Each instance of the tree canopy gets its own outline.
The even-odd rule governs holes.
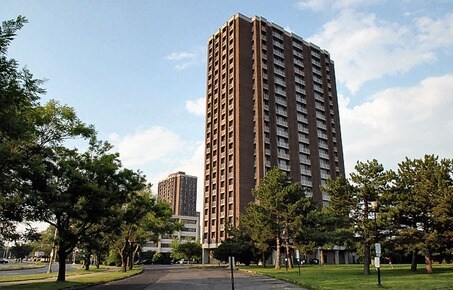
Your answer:
[[[108,142],[99,141],[93,126],[86,124],[79,119],[73,108],[51,100],[44,104],[40,104],[41,97],[46,93],[42,87],[43,81],[33,77],[32,73],[25,68],[20,69],[16,60],[7,58],[8,47],[18,32],[28,20],[24,17],[20,16],[15,19],[3,22],[0,31],[0,111],[0,240],[16,240],[25,238],[16,229],[18,223],[28,223],[33,221],[46,222],[56,229],[56,241],[60,266],[57,281],[65,281],[65,265],[66,259],[76,246],[84,247],[89,253],[94,248],[105,249],[106,232],[120,232],[125,229],[128,233],[127,238],[128,245],[137,245],[149,238],[154,239],[162,232],[170,232],[177,227],[175,222],[171,220],[171,212],[168,206],[152,198],[149,190],[146,196],[140,193],[146,186],[145,176],[139,171],[133,171],[122,166],[119,156]],[[67,140],[78,140],[86,150],[69,147]]]
[[[305,225],[306,218],[309,213],[315,210],[314,204],[311,198],[306,197],[304,188],[298,183],[293,183],[290,177],[278,168],[272,168],[266,175],[258,186],[252,192],[256,200],[247,207],[245,223],[250,230],[253,237],[262,250],[266,250],[266,243],[268,238],[271,237],[275,240],[275,248],[277,253],[275,264],[276,269],[280,269],[280,262],[281,258],[280,251],[281,246],[284,245],[286,250],[286,255],[291,268],[291,257],[290,252],[291,242],[296,232],[301,230]],[[267,238],[263,233],[269,234]],[[263,231],[259,234],[257,231]]]

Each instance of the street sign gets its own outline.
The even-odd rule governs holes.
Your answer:
[[[380,257],[381,255],[381,247],[380,243],[375,243],[375,249],[376,257]]]
[[[376,268],[380,268],[380,258],[379,257],[375,257],[375,262],[374,260],[375,266]]]

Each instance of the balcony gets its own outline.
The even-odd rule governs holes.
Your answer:
[[[308,132],[308,127],[306,127],[302,125],[299,124],[298,127],[298,131],[300,132],[307,133],[308,135],[309,130]]]
[[[301,161],[301,163],[307,165],[311,165],[311,163],[310,159],[306,158],[302,158]]]
[[[299,136],[298,140],[301,142],[308,144],[309,143],[309,139],[307,137]]]
[[[309,176],[311,176],[311,170],[303,169],[301,169],[301,174]]]
[[[278,141],[277,146],[284,148],[289,149],[289,144],[285,142],[279,142]]]
[[[301,148],[299,150],[301,153],[310,154],[310,149],[305,147]]]

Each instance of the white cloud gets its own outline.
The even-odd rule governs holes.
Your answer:
[[[296,3],[296,7],[302,10],[308,10],[319,11],[327,9],[339,10],[359,7],[360,6],[365,6],[373,4],[377,4],[382,2],[382,0],[304,0]]]
[[[453,13],[450,13],[439,19],[434,20],[428,17],[421,17],[415,20],[416,25],[418,32],[418,41],[426,47],[426,49],[434,49],[440,47],[444,47],[450,50],[453,43]]]
[[[367,14],[349,10],[343,10],[337,18],[325,24],[321,32],[308,40],[329,51],[335,62],[338,81],[345,84],[348,89],[353,93],[357,92],[365,82],[380,78],[384,76],[404,73],[418,65],[436,60],[436,49],[449,48],[453,43],[453,15],[450,14],[436,21],[426,17],[416,19],[413,26],[405,26],[398,23],[385,22],[377,20],[374,14]]]
[[[165,159],[173,154],[182,148],[182,141],[178,135],[165,128],[156,126],[141,132],[137,132],[131,135],[127,135],[122,138],[116,134],[111,134],[110,141],[113,143],[120,154],[120,158],[126,167],[136,167],[144,165],[152,161]]]
[[[199,47],[191,51],[172,52],[164,58],[175,63],[174,68],[177,70],[183,70],[193,65],[204,63],[205,61],[206,50],[202,47]]]
[[[196,58],[197,55],[195,53],[191,52],[174,52],[165,57],[167,58],[165,59],[174,60],[181,60],[192,59]]]
[[[327,4],[327,1],[321,0],[304,0],[306,1],[301,1],[297,2],[295,6],[300,9],[303,10],[307,9],[310,10],[319,11],[325,8]]]
[[[206,98],[204,97],[200,97],[200,98],[193,100],[187,100],[185,104],[185,107],[187,111],[193,114],[200,116],[204,116],[206,112]]]
[[[426,154],[435,154],[445,158],[452,158],[451,140],[453,135],[453,116],[450,111],[453,106],[453,74],[440,77],[427,78],[414,87],[388,89],[375,94],[371,100],[348,109],[348,99],[340,96],[339,102],[341,119],[343,143],[346,171],[350,173],[357,160],[363,161],[375,159],[384,164],[385,168],[393,168],[406,157],[413,158],[421,158]]]
[[[198,180],[197,186],[198,196],[197,207],[200,207],[202,202],[204,167],[203,168],[205,146],[203,141],[183,141],[179,136],[167,128],[155,126],[145,130],[129,135],[122,137],[115,133],[111,135],[109,139],[111,143],[115,145],[115,149],[120,153],[120,158],[124,166],[135,170],[139,169],[146,174],[148,182],[153,183],[153,193],[157,195],[157,188],[158,182],[164,179],[171,173],[179,171],[183,171],[190,175],[197,176]]]

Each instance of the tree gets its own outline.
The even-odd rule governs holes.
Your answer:
[[[264,219],[263,213],[260,208],[251,203],[247,208],[243,215],[241,215],[239,227],[235,228],[229,227],[228,230],[229,234],[228,235],[233,237],[237,240],[242,241],[242,243],[249,243],[257,253],[261,259],[262,263],[266,268],[266,261],[268,257],[272,252],[272,246],[275,242],[274,236],[270,229],[267,225],[260,224]]]
[[[114,245],[121,257],[122,263],[122,271],[127,272],[128,257],[131,262],[131,255],[144,240],[150,240],[157,241],[161,234],[171,233],[181,228],[180,224],[172,218],[172,212],[168,203],[158,200],[151,196],[151,191],[144,191],[140,192],[130,192],[129,201],[125,204],[117,215],[117,219],[120,221],[120,225],[115,233]]]
[[[324,246],[325,244],[342,245],[346,246],[350,248],[354,247],[355,222],[351,213],[356,206],[354,196],[354,188],[346,178],[342,174],[335,179],[327,181],[327,184],[322,188],[330,195],[330,201],[327,207],[323,208],[323,209],[319,216],[315,227],[311,232],[310,242],[314,241],[317,246]],[[320,264],[324,264],[323,255],[321,252],[320,259]]]
[[[246,243],[236,240],[233,238],[228,238],[220,244],[218,248],[214,252],[214,258],[220,261],[224,262],[228,262],[230,257],[235,257],[235,261],[245,264],[247,266],[249,266],[251,261],[255,260],[254,250],[254,246],[250,243]]]
[[[111,242],[109,233],[115,230],[118,225],[117,223],[105,220],[108,224],[97,224],[93,225],[91,232],[95,232],[95,235],[85,235],[80,238],[77,247],[81,252],[84,257],[84,264],[85,270],[89,270],[90,265],[91,261],[91,256],[94,255],[96,263],[96,268],[99,268],[101,260],[105,257],[108,256],[110,244]]]
[[[172,250],[171,254],[171,258],[175,260],[179,260],[184,258],[184,256],[182,252],[180,252],[180,248],[179,247],[181,243],[181,241],[179,237],[176,237],[172,239],[171,246]]]
[[[19,15],[16,19],[3,22],[0,31],[0,101],[0,158],[0,235],[11,240],[20,238],[16,231],[17,223],[26,222],[29,217],[35,213],[34,205],[28,203],[28,196],[32,195],[36,189],[32,177],[41,174],[45,163],[54,148],[59,146],[66,140],[72,138],[93,136],[94,130],[91,126],[87,126],[77,118],[72,108],[59,105],[55,100],[43,105],[39,105],[39,99],[46,91],[40,87],[44,81],[33,78],[32,74],[25,68],[20,70],[18,63],[13,59],[8,59],[6,55],[9,44],[27,21],[25,17]]]
[[[385,171],[382,165],[376,160],[364,162],[357,162],[354,173],[350,173],[352,184],[342,176],[333,181],[327,183],[325,190],[331,195],[331,200],[329,204],[330,212],[336,212],[339,228],[346,235],[353,233],[354,235],[356,247],[363,258],[364,274],[370,275],[371,250],[371,246],[377,239],[378,229],[375,229],[372,213],[371,202],[378,200],[389,187],[390,177],[389,173]]]
[[[16,244],[10,248],[10,251],[13,257],[22,261],[24,258],[29,256],[33,248],[32,248],[31,244]]]
[[[186,241],[182,243],[180,243],[178,247],[178,251],[182,254],[183,258],[189,260],[187,261],[194,260],[201,260],[202,252],[202,248],[201,244],[198,240],[196,241]]]
[[[280,265],[282,240],[283,240],[289,265],[292,268],[292,262],[290,252],[291,243],[294,233],[300,229],[307,214],[315,209],[313,201],[305,196],[304,190],[299,183],[292,183],[291,179],[284,172],[277,168],[273,168],[266,175],[260,183],[258,187],[252,191],[255,201],[250,204],[247,209],[247,215],[250,219],[250,223],[254,223],[257,228],[261,229],[265,232],[270,233],[275,241],[276,254],[275,268],[280,270]],[[264,238],[255,233],[254,236],[258,238],[257,242],[264,243]]]
[[[452,160],[446,159],[441,160],[433,155],[425,155],[423,159],[406,160],[400,163],[395,178],[395,188],[384,196],[389,206],[385,211],[385,216],[394,226],[392,234],[396,247],[412,254],[411,271],[417,271],[416,254],[421,251],[425,258],[426,273],[432,273],[432,256],[434,251],[446,251],[450,248],[453,235],[453,177]]]
[[[43,231],[39,233],[39,238],[33,241],[32,242],[31,244],[33,248],[32,251],[35,252],[44,252],[44,256],[50,257],[49,256],[55,242],[54,238],[55,232],[55,227],[51,226],[49,226]]]
[[[28,69],[19,69],[18,63],[13,59],[8,59],[6,55],[9,46],[19,30],[28,22],[24,16],[18,16],[15,20],[3,21],[0,30],[0,143],[0,239],[17,239],[16,226],[17,222],[23,222],[23,203],[19,196],[24,181],[20,173],[28,162],[28,156],[30,152],[30,147],[35,141],[35,127],[33,121],[33,111],[38,104],[39,95],[44,92],[39,86],[42,81],[34,79]]]
[[[59,265],[58,281],[65,281],[65,260],[80,240],[87,236],[96,235],[99,229],[94,225],[105,225],[117,212],[120,207],[125,203],[130,192],[142,189],[145,185],[143,176],[130,170],[122,168],[117,153],[110,153],[111,145],[106,142],[99,142],[93,138],[87,151],[81,154],[75,149],[71,150],[63,147],[56,147],[43,167],[42,174],[32,177],[37,189],[28,198],[28,204],[33,205],[34,217],[38,220],[46,221],[58,230],[57,242]]]

